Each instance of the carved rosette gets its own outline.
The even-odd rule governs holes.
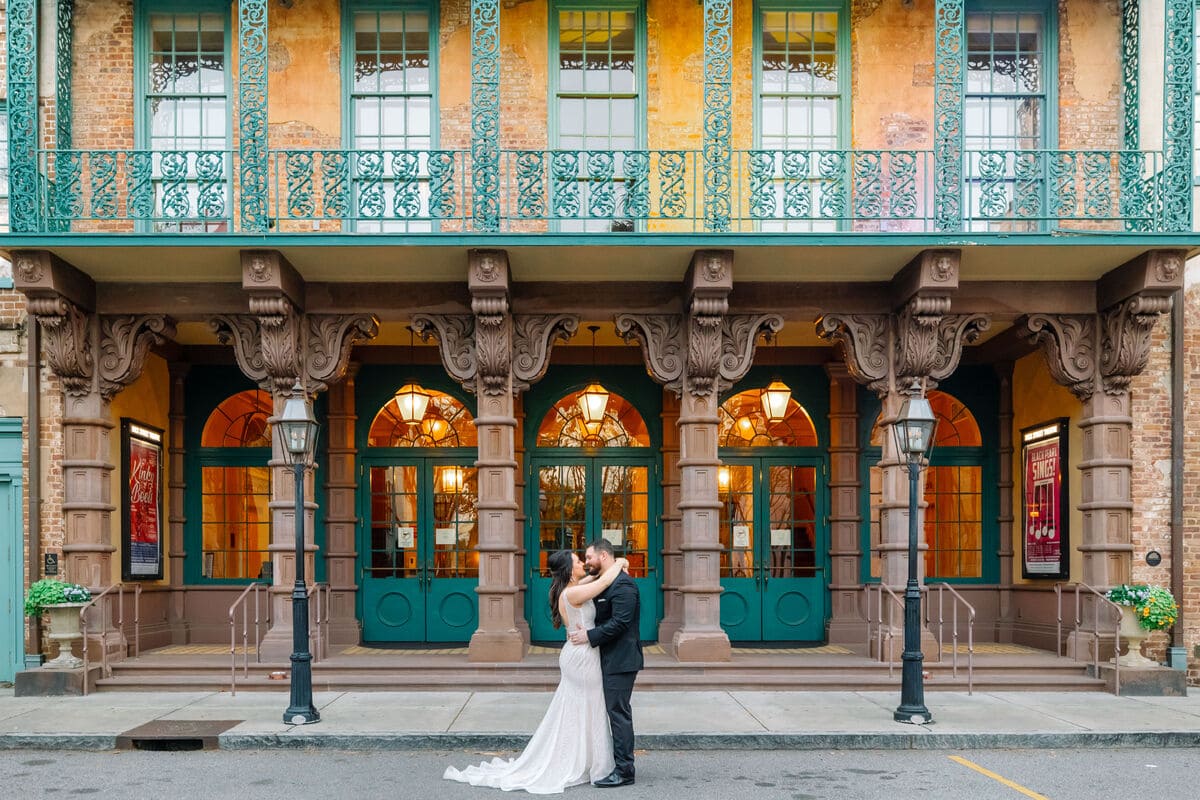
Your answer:
[[[878,394],[886,393],[888,386],[888,377],[891,361],[890,357],[891,337],[890,316],[881,314],[826,314],[816,321],[816,332],[819,337],[835,342],[850,374],[858,382],[867,386]]]
[[[615,319],[616,332],[628,343],[640,343],[646,370],[653,378],[678,395],[682,393],[682,383],[686,362],[683,340],[683,317],[677,314],[620,314]]]
[[[551,350],[555,342],[568,340],[577,332],[579,321],[578,316],[567,314],[535,314],[531,315],[515,315],[513,321],[513,353],[512,362],[514,382],[513,386],[514,392],[524,391],[543,377],[549,364]]]
[[[1132,377],[1145,370],[1149,355],[1151,334],[1159,316],[1170,309],[1171,299],[1167,296],[1136,295],[1102,312],[1100,316],[1100,328],[1101,342],[1099,367],[1105,393],[1112,395],[1127,391]]]
[[[61,379],[66,393],[73,396],[87,395],[92,389],[94,364],[91,316],[74,304],[59,296],[28,298],[28,312],[37,319],[43,332],[46,356],[53,372]]]
[[[1028,340],[1043,349],[1049,371],[1057,383],[1066,387],[1081,400],[1085,400],[1095,392],[1097,359],[1096,350],[1095,317],[1091,315],[1061,315],[1033,314],[1024,319]]]
[[[160,345],[175,334],[175,322],[165,315],[101,315],[99,321],[99,355],[97,375],[98,388],[104,399],[111,400],[121,389],[137,380],[144,368],[146,355],[152,346]]]
[[[470,315],[435,315],[417,314],[412,319],[413,330],[426,342],[434,338],[438,342],[442,363],[450,377],[458,382],[468,391],[475,392],[476,361],[474,343],[475,318]]]

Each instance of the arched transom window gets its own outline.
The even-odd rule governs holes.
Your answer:
[[[752,389],[737,394],[729,398],[720,406],[719,413],[718,442],[720,447],[815,447],[818,443],[816,431],[813,422],[804,408],[790,397],[783,420],[770,423],[764,412],[762,402],[762,389]]]
[[[589,427],[585,422],[579,400],[585,390],[580,390],[564,396],[547,412],[538,429],[537,447],[650,447],[650,438],[648,428],[643,418],[633,405],[619,395],[609,392],[607,404],[601,421]]]
[[[434,390],[424,389],[430,396],[422,418],[411,422],[404,420],[396,398],[390,399],[377,414],[369,429],[368,446],[375,447],[477,447],[477,432],[472,415],[458,399],[446,393]]]
[[[271,447],[269,420],[273,410],[270,394],[261,390],[247,390],[238,393],[221,402],[206,421],[201,438],[201,447]]]

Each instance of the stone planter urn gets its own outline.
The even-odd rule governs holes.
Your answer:
[[[1121,667],[1144,668],[1158,667],[1158,664],[1142,655],[1141,650],[1142,643],[1152,632],[1141,627],[1138,620],[1136,608],[1129,606],[1121,606],[1121,617],[1119,630],[1121,642],[1128,642],[1128,650],[1124,655],[1116,656],[1111,660],[1115,663],[1119,663]]]
[[[59,643],[59,654],[55,659],[44,664],[43,668],[60,669],[74,669],[82,666],[82,660],[73,655],[73,643],[83,638],[80,627],[80,611],[88,603],[63,603],[45,606],[45,610],[49,614],[50,628],[48,638]]]

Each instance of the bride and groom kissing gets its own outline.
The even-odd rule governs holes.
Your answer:
[[[584,561],[571,551],[558,551],[546,561],[553,577],[548,600],[555,628],[565,625],[569,636],[559,655],[560,682],[543,719],[520,756],[510,760],[496,759],[463,769],[447,768],[443,778],[476,785],[541,794],[560,793],[567,787],[590,782],[601,788],[634,784],[633,731],[631,698],[635,677],[644,665],[638,630],[640,599],[636,585],[627,573],[628,561],[616,558],[610,541],[601,538],[589,544]]]

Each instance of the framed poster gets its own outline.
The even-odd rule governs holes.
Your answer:
[[[122,531],[122,580],[156,580],[163,578],[163,480],[163,431],[127,418],[121,418]]]
[[[1024,578],[1041,578],[1068,579],[1070,570],[1068,484],[1065,480],[1068,456],[1068,420],[1064,418],[1022,429],[1022,573]]]

